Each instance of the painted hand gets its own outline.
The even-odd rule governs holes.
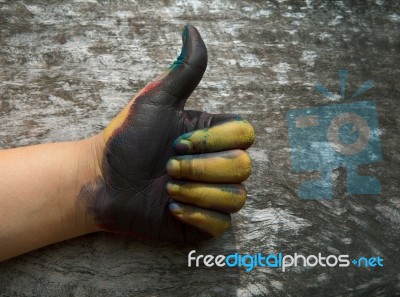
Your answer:
[[[223,233],[230,225],[230,214],[239,210],[244,204],[246,197],[246,190],[240,183],[247,179],[251,171],[251,160],[245,151],[254,142],[254,130],[248,122],[235,115],[214,115],[197,111],[183,110],[186,101],[200,81],[207,66],[207,51],[203,41],[198,32],[192,25],[186,25],[183,34],[183,47],[180,56],[161,77],[140,91],[100,135],[102,139],[98,155],[100,172],[96,182],[86,185],[82,190],[80,196],[84,200],[89,213],[94,216],[96,222],[102,229],[114,232],[134,234],[149,238],[181,242],[192,242],[213,237]]]

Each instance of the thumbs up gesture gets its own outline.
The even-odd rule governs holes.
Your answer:
[[[98,175],[96,180],[85,185],[80,192],[80,201],[83,201],[88,215],[93,218],[101,230],[134,235],[154,239],[181,242],[193,242],[221,235],[230,225],[230,213],[236,212],[243,206],[246,199],[246,190],[241,183],[247,179],[251,172],[251,160],[244,150],[251,146],[254,140],[254,131],[252,126],[237,115],[213,114],[198,111],[184,110],[185,102],[200,82],[207,65],[207,52],[204,42],[195,27],[188,25],[183,30],[183,45],[181,54],[165,73],[141,90],[101,133],[96,136],[96,146],[98,169]]]

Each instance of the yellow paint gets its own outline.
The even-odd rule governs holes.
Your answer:
[[[190,141],[192,143],[190,151],[201,152],[219,151],[229,149],[239,148],[244,149],[249,148],[254,141],[255,135],[254,130],[251,124],[244,120],[233,120],[210,128],[196,131],[188,138],[182,139],[181,143],[186,143],[186,141]]]
[[[162,83],[162,79],[170,72],[166,70],[157,78],[153,82],[149,84],[138,92],[125,107],[111,122],[104,130],[103,133],[103,138],[105,142],[107,142],[113,134],[115,130],[122,126],[128,117],[131,111],[130,110],[132,105],[138,97],[139,97],[152,89]]]
[[[189,183],[181,182],[178,184],[171,182],[167,183],[167,189],[169,196],[178,201],[195,205],[201,207],[229,213],[237,212],[244,204],[246,199],[247,194],[244,186],[235,184],[231,185],[206,184],[202,183]]]
[[[123,109],[121,111],[103,131],[103,136],[104,142],[106,142],[110,139],[113,134],[115,130],[122,126],[122,125],[128,117],[129,115],[131,103],[130,103]]]
[[[198,181],[216,183],[240,183],[246,180],[249,176],[251,172],[251,160],[248,154],[241,150],[233,150],[229,151],[216,153],[203,154],[201,158],[197,158],[193,154],[193,158],[183,157],[177,157],[170,159],[167,165],[167,173],[171,176],[178,179],[188,179],[194,181]]]
[[[187,207],[183,207],[183,211],[175,216],[179,217],[178,218],[186,223],[198,228],[203,231],[215,236],[221,235],[223,233],[229,228],[230,224],[230,218],[228,215],[222,216],[217,214],[216,216],[214,212],[204,210],[202,211],[197,211],[192,208]]]

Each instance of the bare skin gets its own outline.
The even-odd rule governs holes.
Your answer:
[[[96,138],[75,142],[45,144],[5,150],[0,151],[0,260],[4,260],[46,245],[100,230],[96,225],[93,218],[85,215],[86,210],[76,203],[76,198],[82,186],[93,178],[96,173],[94,145]]]
[[[202,112],[184,110],[185,102],[200,81],[207,65],[207,50],[197,30],[188,24],[183,33],[183,47],[181,55],[164,74],[139,92],[104,130],[90,138],[75,142],[53,143],[0,151],[0,261],[50,244],[96,231],[107,231],[175,242],[195,242],[220,235],[230,227],[230,214],[239,210],[244,204],[247,192],[241,182],[247,179],[251,171],[251,161],[245,150],[254,142],[254,130],[248,122],[235,115],[214,115]]]

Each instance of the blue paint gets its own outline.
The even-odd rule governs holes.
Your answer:
[[[188,31],[188,26],[185,26],[185,27],[182,34],[182,38],[183,46],[180,54],[173,64],[170,65],[169,69],[172,70],[183,64],[183,62],[185,58],[186,57],[189,40],[188,41],[189,35]]]

